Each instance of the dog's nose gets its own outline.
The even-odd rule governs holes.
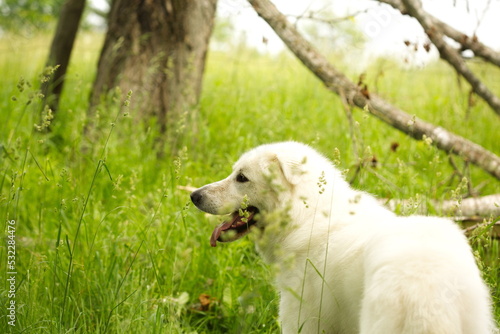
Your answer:
[[[190,197],[192,202],[197,206],[201,203],[203,197],[200,191],[195,191],[191,193]]]

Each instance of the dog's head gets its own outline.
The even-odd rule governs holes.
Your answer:
[[[289,202],[290,198],[294,192],[294,187],[299,184],[306,173],[304,166],[307,162],[307,157],[304,152],[305,145],[293,142],[286,142],[260,146],[244,154],[233,166],[233,171],[226,179],[206,185],[191,193],[191,200],[202,211],[217,215],[232,215],[229,219],[215,228],[211,238],[211,245],[215,247],[217,241],[233,241],[245,235],[254,227],[264,228],[264,223],[261,218],[262,213],[272,212]]]

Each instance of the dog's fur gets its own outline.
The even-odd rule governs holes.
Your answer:
[[[310,147],[293,141],[260,146],[244,154],[234,166],[232,174],[224,180],[204,186],[191,194],[193,201],[199,209],[212,214],[227,214],[239,210],[243,202],[261,212],[254,217],[257,223],[250,228],[258,250],[265,260],[278,268],[276,283],[281,295],[280,312],[283,333],[300,333],[441,334],[488,334],[497,332],[493,321],[489,291],[483,281],[466,238],[458,227],[447,219],[421,216],[399,217],[382,206],[372,196],[351,188],[329,161]],[[227,234],[231,241],[246,233],[229,234],[223,231],[219,241]]]

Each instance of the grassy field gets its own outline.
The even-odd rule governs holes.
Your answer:
[[[99,109],[96,140],[90,141],[82,135],[89,95],[102,39],[98,36],[81,36],[74,54],[60,108],[49,133],[35,131],[34,124],[40,125],[40,101],[37,92],[49,41],[45,37],[27,38],[7,36],[0,40],[0,107],[0,213],[3,235],[0,251],[0,333],[279,333],[277,317],[277,296],[272,287],[272,272],[260,260],[248,238],[215,248],[209,246],[209,237],[219,219],[205,215],[193,207],[183,186],[199,186],[227,176],[235,159],[244,151],[262,143],[292,139],[310,144],[331,158],[336,147],[340,152],[340,165],[355,186],[384,198],[413,199],[417,204],[432,199],[462,199],[471,188],[478,195],[498,193],[500,183],[481,170],[454,156],[453,161],[466,180],[449,164],[449,156],[424,142],[414,141],[361,111],[353,111],[354,123],[351,127],[341,102],[291,56],[264,57],[242,48],[228,54],[214,52],[209,55],[202,99],[199,107],[186,115],[175,133],[169,135],[164,159],[159,159],[153,149],[157,133],[153,124],[136,125],[133,93],[128,107],[122,106],[127,94],[117,95],[114,103]],[[401,70],[388,61],[381,61],[365,72],[369,87],[410,113],[468,138],[500,155],[500,120],[482,101],[466,113],[468,89],[446,65],[435,64],[423,70]],[[500,250],[498,241],[485,237],[486,233],[470,237],[486,280],[494,293],[496,316],[500,320]],[[478,71],[499,93],[498,70],[478,66]],[[15,326],[9,325],[8,313],[11,301],[15,301]],[[15,263],[8,265],[8,245],[15,243]],[[360,73],[350,72],[351,79],[356,80]],[[359,164],[361,168],[357,175],[353,172]]]

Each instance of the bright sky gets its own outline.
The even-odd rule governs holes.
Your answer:
[[[387,5],[381,5],[378,1],[370,0],[274,0],[272,1],[284,15],[298,16],[309,11],[328,11],[342,17],[368,9],[368,11],[358,15],[354,19],[357,25],[367,38],[368,42],[362,56],[365,62],[373,56],[384,56],[391,55],[417,63],[424,63],[431,59],[437,58],[437,50],[432,50],[429,54],[421,48],[417,54],[404,44],[405,40],[417,42],[421,45],[427,41],[425,34],[416,20],[402,15]],[[500,0],[422,0],[424,9],[434,16],[466,34],[471,35],[475,32],[480,41],[496,50],[500,51]],[[281,41],[262,19],[258,17],[246,0],[218,0],[218,16],[224,18],[229,18],[233,23],[236,29],[235,38],[245,38],[246,42],[264,52],[275,53],[284,49],[284,45]],[[105,0],[91,0],[96,7],[106,9],[108,5]],[[264,37],[268,40],[267,44],[262,43]]]
[[[364,33],[368,40],[368,44],[364,53],[365,58],[374,55],[395,55],[419,62],[425,62],[430,58],[436,58],[438,52],[434,50],[429,54],[422,49],[416,54],[404,44],[405,40],[417,42],[421,45],[428,40],[417,21],[402,14],[390,7],[371,0],[309,0],[305,1],[273,0],[278,9],[286,15],[296,16],[311,11],[325,10],[335,13],[341,17],[369,9],[367,12],[357,15],[355,21],[360,30]],[[480,41],[495,49],[500,51],[500,0],[423,0],[424,9],[434,16],[467,34],[472,35],[475,31]],[[219,0],[218,9],[220,17],[230,17],[239,33],[243,33],[250,44],[260,49],[273,53],[283,49],[283,44],[270,28],[257,15],[245,0]],[[267,46],[261,42],[264,36],[268,41]]]

